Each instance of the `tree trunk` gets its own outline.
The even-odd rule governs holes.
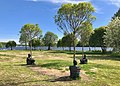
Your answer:
[[[75,54],[76,54],[75,43],[73,43],[74,47],[74,51],[73,60],[75,60],[76,59]]]
[[[51,44],[48,45],[48,50],[51,50],[51,47],[50,49]]]
[[[27,50],[27,42],[25,40],[25,50]]]
[[[30,52],[32,58],[32,40],[30,40]]]
[[[106,51],[106,47],[101,47],[102,51],[102,53],[105,53]]]
[[[13,50],[12,47],[11,45],[11,50]]]
[[[69,46],[69,50],[71,53],[71,46]]]
[[[84,46],[82,46],[82,58],[84,55]]]
[[[75,41],[74,39],[73,41],[73,45],[74,49],[72,50],[74,50],[73,59],[74,60],[77,58],[75,56],[76,52],[75,45]],[[75,37],[73,38],[75,39]]]
[[[89,51],[91,51],[90,44],[89,46]]]

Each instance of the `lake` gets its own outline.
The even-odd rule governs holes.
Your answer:
[[[13,47],[13,50],[25,50],[25,47],[23,46],[16,46],[18,47]],[[45,46],[42,47],[36,47],[36,50],[47,50],[49,48]],[[61,47],[51,47],[51,50],[63,50],[63,48]],[[101,50],[101,47],[90,47],[91,50]],[[82,51],[82,47],[76,47],[76,51]],[[89,47],[84,47],[84,51],[89,51]],[[0,50],[10,50],[10,48],[0,48]],[[69,50],[69,47],[64,47],[64,50]],[[112,51],[112,48],[107,48],[107,51]],[[73,50],[73,47],[71,47],[71,50]],[[27,49],[30,49],[28,46]]]

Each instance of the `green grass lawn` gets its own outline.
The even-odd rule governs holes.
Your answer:
[[[82,80],[82,78],[78,80],[65,80],[57,81],[57,77],[47,74],[40,73],[39,71],[40,70],[41,70],[44,68],[51,70],[62,71],[63,73],[65,72],[69,72],[69,66],[72,65],[72,59],[73,61],[72,55],[73,54],[67,51],[33,51],[33,57],[36,61],[36,65],[32,66],[27,66],[26,63],[26,58],[29,51],[0,51],[0,86],[120,86],[120,58],[118,57],[110,56],[110,54],[92,53],[87,53],[87,56],[89,60],[88,64],[83,65],[79,64],[77,65],[81,67],[81,71],[84,71],[84,73],[89,79],[87,80],[83,78]],[[77,55],[76,55],[78,63],[79,63],[79,59],[81,58],[81,53],[77,52]],[[32,69],[30,68],[35,68],[39,69],[37,72],[37,70],[35,71]],[[56,72],[52,72],[53,75]],[[64,77],[61,75],[59,75],[60,78],[60,76]]]

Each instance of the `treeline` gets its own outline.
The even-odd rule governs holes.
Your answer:
[[[55,19],[55,23],[59,26],[60,30],[62,30],[64,34],[64,36],[60,39],[58,39],[58,36],[52,32],[48,31],[43,37],[42,32],[42,31],[38,24],[26,24],[21,28],[19,41],[22,46],[23,44],[26,48],[26,50],[29,45],[31,50],[33,46],[35,48],[39,46],[48,46],[48,50],[52,49],[51,48],[51,46],[64,47],[69,47],[70,51],[72,46],[73,47],[75,52],[75,46],[80,47],[82,47],[83,52],[85,46],[90,47],[101,47],[102,51],[102,52],[106,52],[107,47],[112,47],[114,52],[119,52],[120,50],[120,35],[119,37],[120,31],[120,9],[116,12],[107,26],[102,26],[98,28],[94,29],[93,30],[92,23],[95,19],[95,17],[91,14],[95,11],[93,6],[89,3],[84,2],[86,3],[72,4],[65,4],[61,6],[54,18]],[[7,47],[11,47],[11,48],[16,46],[16,43],[12,41],[7,42],[9,43],[0,43],[0,47],[4,46],[3,45]],[[81,9],[82,9],[84,10],[79,10]],[[79,7],[80,9],[78,10]],[[82,12],[79,12],[80,11]]]
[[[1,48],[5,47],[6,43],[7,42],[0,42],[0,48]]]

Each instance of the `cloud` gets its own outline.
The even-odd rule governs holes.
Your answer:
[[[26,1],[39,2],[50,2],[54,4],[58,4],[67,3],[72,3],[76,4],[82,2],[92,2],[94,0],[26,0]],[[104,14],[103,13],[100,8],[95,5],[92,5],[95,7],[96,13],[100,14]],[[55,8],[54,10],[55,10],[59,8]]]
[[[120,7],[120,0],[105,0],[110,4],[112,4],[118,7]]]
[[[75,3],[76,4],[82,2],[90,2],[92,0],[26,0],[29,1],[38,2],[42,1],[45,2],[58,3]]]

